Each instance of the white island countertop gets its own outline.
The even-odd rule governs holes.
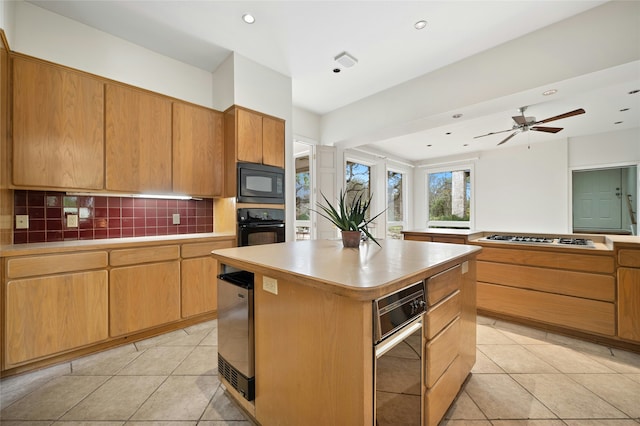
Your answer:
[[[341,240],[312,240],[214,250],[212,254],[220,262],[277,278],[296,280],[308,285],[358,300],[373,300],[402,288],[416,280],[436,274],[479,253],[481,248],[476,246],[440,243],[430,243],[389,239],[380,241],[381,247],[370,241],[361,244],[359,248],[343,248]]]

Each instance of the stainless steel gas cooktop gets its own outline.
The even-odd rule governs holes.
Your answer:
[[[544,245],[578,246],[588,248],[595,248],[595,243],[590,239],[580,238],[558,237],[536,236],[506,235],[494,234],[479,239],[479,241],[490,241],[499,242]]]

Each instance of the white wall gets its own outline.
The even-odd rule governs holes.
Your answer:
[[[15,3],[15,32],[9,44],[12,50],[91,73],[208,107],[213,107],[212,73],[208,72],[167,57],[85,25],[25,2],[21,1]]]
[[[0,0],[0,28],[4,30],[5,35],[9,43],[9,47],[13,48],[12,44],[14,36],[15,28],[15,8],[16,2],[14,1]]]
[[[569,166],[572,168],[599,168],[609,166],[613,166],[626,165],[640,163],[640,127],[637,128],[606,133],[571,138],[569,141]]]
[[[294,138],[295,140],[308,143],[315,144],[319,143],[321,138],[320,123],[320,116],[314,113],[304,109],[296,107],[293,107],[292,116],[292,122]]]
[[[566,138],[547,142],[532,144],[529,149],[525,144],[482,152],[475,169],[476,175],[475,185],[476,229],[490,231],[510,231],[552,233],[570,233],[569,210],[569,185],[567,169],[568,160],[567,143]]]

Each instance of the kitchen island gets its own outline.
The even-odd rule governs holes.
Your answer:
[[[380,241],[382,248],[370,242],[361,244],[360,249],[344,249],[340,241],[315,240],[216,250],[212,252],[223,268],[231,267],[254,272],[255,370],[255,401],[248,402],[225,379],[221,379],[234,399],[261,425],[336,425],[374,425],[375,373],[373,301],[417,282],[425,282],[426,311],[422,320],[422,384],[421,388],[423,425],[436,425],[455,398],[475,362],[475,323],[476,285],[475,258],[481,249],[474,246],[391,240]]]

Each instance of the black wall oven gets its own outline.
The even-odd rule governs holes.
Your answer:
[[[285,209],[256,208],[241,208],[237,210],[238,236],[238,246],[247,246],[285,242]]]
[[[256,203],[285,204],[284,179],[284,169],[272,166],[250,163],[237,163],[237,201],[240,203]]]

